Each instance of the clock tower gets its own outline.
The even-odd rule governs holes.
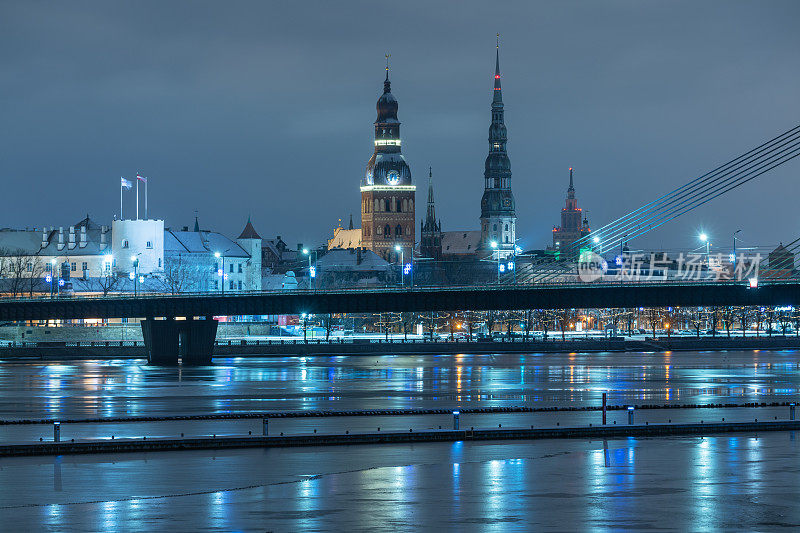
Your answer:
[[[398,102],[392,94],[387,55],[386,77],[384,83],[384,90],[377,103],[377,118],[374,124],[374,152],[367,165],[365,174],[361,181],[361,191],[362,245],[390,262],[400,261],[401,253],[396,247],[400,247],[404,259],[408,262],[412,256],[415,240],[415,187],[412,183],[411,172],[401,152],[400,123],[397,118]]]
[[[493,96],[491,107],[491,122],[489,132],[489,153],[485,162],[485,189],[481,202],[481,234],[480,249],[485,252],[499,251],[502,258],[512,254],[515,248],[515,227],[516,221],[514,197],[511,188],[511,177],[510,160],[507,154],[507,131],[504,121],[504,107],[502,96],[499,62],[499,39],[498,41]]]

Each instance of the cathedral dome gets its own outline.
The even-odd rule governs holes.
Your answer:
[[[388,76],[384,84],[384,91],[378,100],[376,106],[377,114],[376,123],[394,123],[398,122],[397,116],[398,106],[397,101],[391,92],[390,81],[389,83]]]
[[[368,162],[363,185],[388,185],[392,186],[401,185],[411,185],[411,172],[402,154],[398,153],[389,153],[375,152]]]

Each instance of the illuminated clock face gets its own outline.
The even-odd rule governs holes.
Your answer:
[[[396,185],[400,182],[400,177],[397,171],[392,170],[388,172],[387,177],[387,183],[391,185]]]

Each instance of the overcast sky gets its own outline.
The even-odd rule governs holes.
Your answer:
[[[570,166],[574,167],[578,201],[594,227],[602,225],[800,122],[800,1],[525,1],[203,2],[49,2],[5,0],[0,5],[0,168],[3,198],[0,227],[70,225],[88,213],[102,224],[119,212],[119,178],[141,172],[150,178],[150,214],[175,227],[192,224],[197,209],[203,227],[237,235],[250,215],[263,238],[282,235],[289,244],[322,242],[351,212],[359,225],[359,182],[371,153],[375,102],[382,90],[384,54],[390,52],[392,88],[399,102],[403,150],[418,186],[418,205],[425,205],[427,166],[433,166],[438,212],[445,230],[478,229],[488,131],[496,33],[501,32],[501,65],[519,234],[526,249],[545,247],[563,206]],[[642,246],[690,247],[702,228],[718,246],[729,246],[732,232],[741,228],[744,242],[768,245],[800,237],[797,203],[800,158],[639,241]],[[126,192],[126,215],[133,213],[134,195]]]

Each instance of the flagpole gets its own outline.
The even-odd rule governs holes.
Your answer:
[[[123,190],[122,179],[124,179],[125,178],[121,178],[120,187],[120,220],[123,220]]]
[[[148,184],[146,180],[145,183],[145,219],[148,219]]]
[[[139,204],[138,185],[139,181],[138,177],[138,173],[137,172],[136,183],[136,219],[138,222],[139,218]]]

